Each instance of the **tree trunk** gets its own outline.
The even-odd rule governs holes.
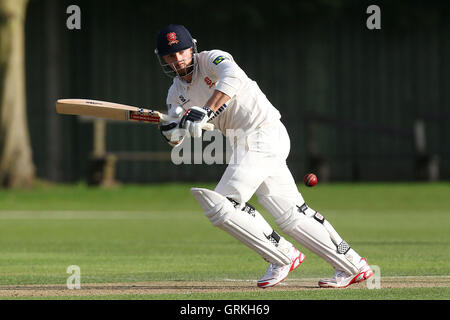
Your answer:
[[[32,159],[32,153],[27,123],[26,110],[26,104],[24,47],[25,37],[24,33],[26,12],[28,0],[0,0],[0,186],[17,188],[26,187],[31,187],[35,176],[35,169]]]

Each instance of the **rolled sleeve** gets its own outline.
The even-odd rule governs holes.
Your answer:
[[[224,52],[219,51],[215,51],[210,56],[209,68],[216,76],[218,80],[215,89],[224,93],[231,98],[233,98],[242,86],[247,76],[243,70],[235,63],[232,57],[228,54]]]
[[[224,61],[219,65],[217,67],[217,72],[219,80],[216,85],[216,89],[226,94],[232,98],[237,92],[241,87],[243,83],[242,79],[247,75],[241,70],[237,64],[231,61]]]

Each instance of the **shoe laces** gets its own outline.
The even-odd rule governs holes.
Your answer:
[[[267,275],[278,275],[285,266],[281,266],[273,263],[271,263],[268,268],[266,274]]]
[[[268,271],[273,272],[277,272],[283,267],[276,264],[271,263],[269,266]]]
[[[283,268],[291,266],[289,264],[287,265],[279,265],[272,263],[270,263],[268,268],[266,274],[278,274]],[[291,249],[290,254],[291,256],[296,252],[295,248],[293,249]],[[293,257],[291,257],[291,263],[292,263]]]
[[[344,278],[348,276],[348,275],[345,271],[337,270],[334,276],[333,275],[333,279],[335,279]]]

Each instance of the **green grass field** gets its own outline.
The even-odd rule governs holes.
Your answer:
[[[0,190],[0,299],[275,299],[450,299],[450,183],[422,184],[378,183],[364,184],[339,184],[319,185],[313,188],[299,187],[309,206],[323,213],[345,240],[372,264],[381,269],[382,289],[370,290],[363,286],[341,290],[310,288],[291,290],[289,286],[296,281],[332,276],[333,271],[327,263],[299,245],[307,256],[302,266],[290,275],[283,286],[279,285],[276,290],[235,290],[231,292],[189,292],[189,290],[133,293],[115,292],[77,296],[76,290],[67,290],[64,296],[55,295],[42,289],[45,284],[65,286],[68,275],[65,270],[72,264],[81,268],[81,285],[125,283],[130,286],[134,283],[211,283],[225,281],[231,286],[234,281],[249,281],[247,286],[256,286],[256,280],[265,273],[267,265],[259,256],[221,230],[212,226],[189,191],[189,184],[126,185],[110,189],[90,188],[84,185],[50,185],[41,183],[33,190]],[[10,290],[21,286],[41,288],[41,295],[9,295]],[[383,278],[395,280],[402,285],[398,287],[383,287]],[[252,202],[278,231],[272,218],[252,198]],[[427,285],[413,285],[418,277]],[[210,184],[194,184],[198,186],[213,188]]]

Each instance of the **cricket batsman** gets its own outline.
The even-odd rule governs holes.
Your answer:
[[[279,111],[273,106],[255,82],[247,76],[229,53],[219,50],[197,52],[196,41],[184,26],[172,24],[163,28],[157,35],[157,47],[155,52],[165,74],[173,78],[173,82],[168,91],[167,102],[168,114],[180,120],[163,123],[159,127],[161,134],[172,147],[179,145],[187,135],[196,138],[202,137],[202,126],[209,121],[223,134],[228,137],[232,135],[234,142],[230,143],[234,148],[231,158],[236,160],[229,163],[215,190],[192,188],[191,192],[203,208],[205,215],[213,225],[223,230],[256,252],[269,263],[267,271],[257,283],[260,288],[272,287],[281,282],[304,261],[305,255],[272,228],[259,212],[247,202],[255,193],[259,202],[273,217],[280,230],[293,238],[300,244],[327,261],[336,271],[331,279],[323,279],[318,282],[319,287],[343,288],[368,279],[373,273],[366,260],[347,244],[324,217],[307,205],[298,189],[286,162],[290,149],[290,140]]]

